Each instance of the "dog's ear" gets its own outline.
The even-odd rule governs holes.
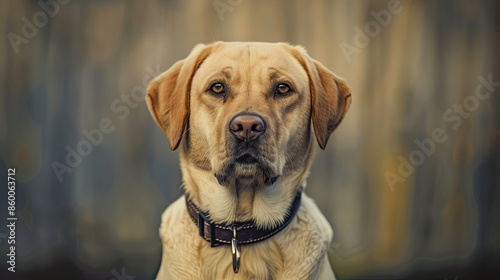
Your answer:
[[[175,63],[172,67],[152,80],[147,90],[146,99],[149,110],[156,122],[164,131],[169,141],[171,150],[175,150],[178,147],[185,129],[189,115],[189,97],[192,79],[196,71],[201,64],[208,56],[211,52],[212,47],[199,44],[193,50],[188,57]]]
[[[311,84],[312,120],[315,133],[318,143],[321,149],[325,149],[326,145],[331,134],[340,123],[349,109],[351,102],[351,94],[350,89],[345,81],[329,70],[318,61],[313,60],[314,69],[312,69],[311,80]]]
[[[295,47],[288,46],[292,53],[306,71],[309,79],[311,98],[311,116],[315,135],[318,143],[321,149],[325,149],[326,145],[331,134],[336,127],[340,124],[350,105],[351,101],[351,95],[350,90],[346,82],[341,78],[336,75],[319,62],[313,59],[307,54],[303,48],[299,46]]]

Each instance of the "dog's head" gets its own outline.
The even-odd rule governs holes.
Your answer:
[[[320,147],[324,149],[331,133],[340,123],[350,105],[351,95],[346,83],[320,63],[307,55],[304,49],[283,43],[228,43],[219,42],[209,45],[197,45],[187,58],[177,62],[168,70],[152,81],[147,91],[147,102],[151,113],[158,124],[165,132],[172,150],[176,149],[184,136],[183,148],[190,163],[202,169],[213,173],[222,186],[233,185],[243,181],[257,185],[269,185],[274,183],[280,176],[304,167],[311,149],[312,129]]]

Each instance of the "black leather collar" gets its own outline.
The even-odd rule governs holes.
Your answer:
[[[273,236],[285,228],[292,221],[300,206],[301,198],[301,191],[298,191],[291,205],[288,210],[283,222],[272,228],[266,229],[258,228],[253,221],[238,222],[230,225],[213,223],[209,218],[209,214],[205,212],[200,211],[198,207],[191,201],[186,198],[186,203],[188,212],[192,220],[199,229],[199,235],[207,241],[210,242],[211,247],[214,247],[227,244],[228,245],[232,244],[233,239],[237,239],[238,245],[246,245],[256,243],[267,239]]]
[[[190,217],[199,230],[199,235],[204,239],[210,243],[211,247],[215,247],[221,245],[231,245],[233,268],[234,273],[238,273],[240,264],[240,245],[246,245],[256,243],[267,239],[273,236],[285,228],[292,221],[299,209],[301,200],[301,190],[296,195],[286,214],[283,222],[272,228],[268,229],[261,229],[257,227],[253,221],[238,222],[230,225],[213,223],[209,218],[209,214],[205,212],[200,211],[196,205],[186,197],[186,203],[188,212]]]

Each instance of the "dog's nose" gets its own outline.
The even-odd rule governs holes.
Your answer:
[[[257,139],[261,135],[265,132],[266,128],[266,124],[263,118],[256,114],[246,113],[236,115],[230,122],[229,125],[229,129],[232,134],[237,138],[241,140],[250,141]]]

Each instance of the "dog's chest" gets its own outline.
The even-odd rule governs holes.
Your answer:
[[[241,246],[241,257],[240,270],[236,275],[233,271],[231,247],[225,245],[212,248],[209,243],[199,237],[197,228],[187,215],[184,204],[184,200],[181,198],[170,206],[164,214],[160,234],[163,245],[163,255],[161,269],[157,279],[277,279],[277,272],[283,269],[283,259],[278,244],[271,240],[252,245]]]
[[[280,251],[277,245],[272,242],[266,242],[255,245],[245,246],[241,247],[241,259],[239,272],[235,274],[232,268],[232,260],[231,249],[229,246],[225,246],[214,248],[210,248],[210,246],[202,246],[200,253],[200,259],[201,275],[207,276],[211,279],[277,279],[277,273],[283,266],[283,258],[280,257]]]
[[[304,195],[302,207],[294,221],[281,232],[272,238],[256,244],[241,247],[241,261],[239,274],[234,274],[232,267],[232,255],[230,246],[212,247],[198,235],[198,229],[190,219],[185,208],[185,202],[183,196],[175,202],[163,213],[160,234],[163,245],[163,252],[162,263],[156,279],[287,279],[317,279],[319,274],[327,274],[326,279],[335,279],[326,258],[326,252],[333,234],[326,220],[308,197]]]

